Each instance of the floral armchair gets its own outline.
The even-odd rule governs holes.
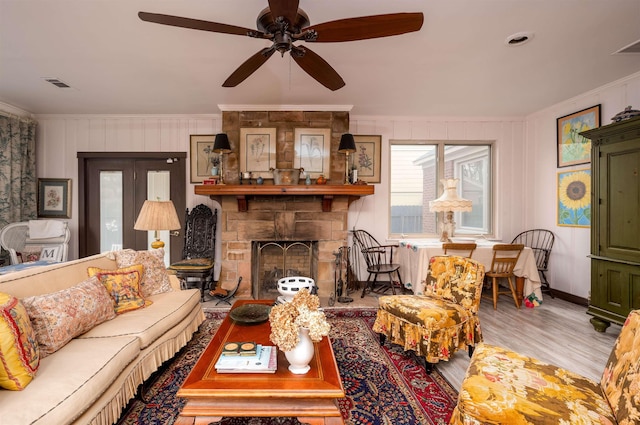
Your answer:
[[[579,423],[583,425],[621,424],[628,425],[640,423],[640,310],[634,310],[629,315],[613,348],[599,383],[571,372],[499,347],[480,344],[475,351],[460,390],[458,402],[449,425],[506,424],[560,424]]]
[[[384,296],[379,298],[379,306],[373,330],[381,334],[381,344],[388,338],[392,343],[402,345],[405,350],[411,350],[426,359],[428,371],[434,363],[447,359],[458,350],[469,347],[470,356],[475,345],[483,340],[478,316],[484,275],[484,266],[475,260],[454,256],[434,256],[430,260],[424,295],[410,295]]]

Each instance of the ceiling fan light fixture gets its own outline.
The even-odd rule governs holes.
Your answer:
[[[294,45],[297,40],[310,43],[345,42],[400,35],[421,30],[424,20],[424,13],[395,13],[347,18],[326,22],[309,27],[310,22],[307,14],[299,7],[299,0],[268,0],[268,7],[261,11],[256,22],[258,31],[238,26],[184,17],[145,12],[139,11],[138,16],[143,21],[184,28],[273,40],[271,46],[260,50],[243,62],[223,83],[222,87],[234,87],[241,83],[259,68],[277,51],[283,54],[289,52],[298,66],[319,83],[333,91],[340,89],[346,83],[328,62],[308,48]]]
[[[534,36],[533,32],[524,31],[526,32],[519,32],[511,35],[506,38],[505,43],[508,46],[520,46],[532,40]]]

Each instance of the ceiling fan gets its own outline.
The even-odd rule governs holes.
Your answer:
[[[237,68],[223,83],[223,87],[235,87],[246,79],[261,66],[277,51],[282,54],[289,52],[296,63],[313,78],[326,87],[334,91],[343,87],[345,83],[338,73],[321,57],[307,47],[293,45],[296,41],[315,42],[343,42],[399,35],[420,30],[422,26],[424,18],[422,13],[400,13],[377,15],[342,19],[311,26],[307,14],[299,7],[299,0],[268,0],[268,7],[260,12],[257,19],[257,30],[219,23],[169,15],[144,12],[138,12],[139,18],[148,22],[212,32],[239,35],[272,40],[272,45],[257,52]]]

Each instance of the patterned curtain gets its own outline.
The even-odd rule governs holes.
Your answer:
[[[37,218],[36,150],[36,122],[32,120],[13,116],[4,116],[0,111],[0,228],[10,223]]]

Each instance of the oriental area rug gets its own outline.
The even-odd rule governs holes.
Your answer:
[[[378,335],[372,331],[376,309],[326,309],[325,313],[332,326],[330,337],[347,398],[337,400],[346,425],[411,425],[422,424],[444,425],[448,423],[457,399],[457,393],[435,368],[431,375],[426,374],[422,362],[409,353],[404,353],[401,347],[387,343],[380,347]],[[193,338],[177,355],[146,382],[138,397],[128,405],[117,425],[169,425],[174,423],[184,404],[184,400],[176,397],[176,392],[211,339],[227,312],[210,310],[206,312],[207,319]],[[294,418],[224,418],[220,425],[292,425],[301,423]]]

